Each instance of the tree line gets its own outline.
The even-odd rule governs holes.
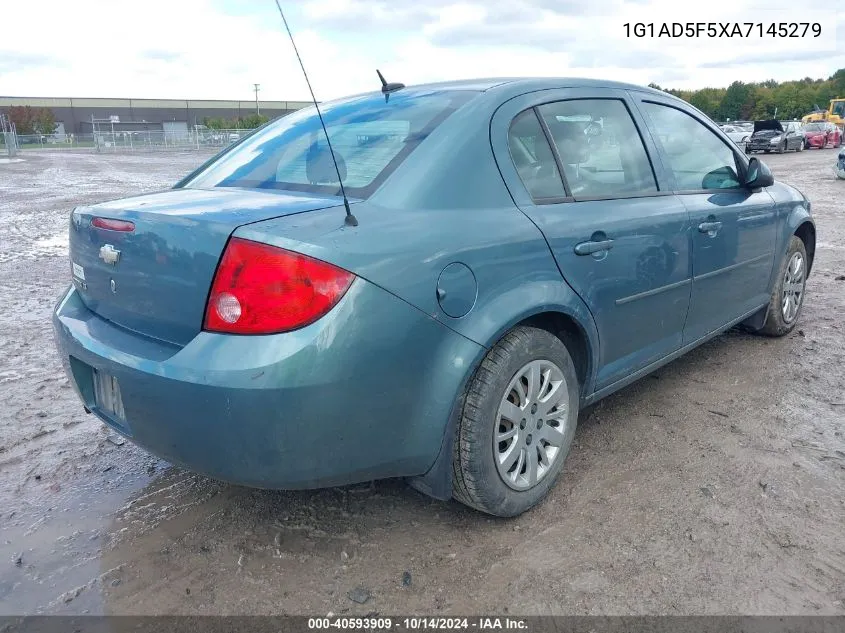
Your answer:
[[[840,69],[826,79],[813,79],[808,77],[797,81],[779,82],[772,80],[756,83],[746,83],[735,81],[726,88],[704,88],[696,90],[680,90],[663,88],[653,82],[649,86],[672,94],[688,102],[702,111],[716,121],[739,120],[758,120],[776,118],[783,120],[798,119],[811,112],[817,106],[826,110],[832,98],[845,98],[845,69]]]

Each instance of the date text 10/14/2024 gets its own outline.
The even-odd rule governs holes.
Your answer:
[[[443,617],[410,617],[400,618],[378,617],[323,617],[308,619],[308,630],[330,630],[334,629],[380,631],[401,630],[423,631],[438,630],[527,630],[527,624],[525,620],[519,618],[499,617],[476,617],[472,618],[460,617],[449,618]]]

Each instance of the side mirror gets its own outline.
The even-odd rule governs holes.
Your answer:
[[[748,188],[755,189],[768,187],[774,185],[774,179],[771,171],[767,165],[756,157],[751,157],[748,166],[746,173],[745,183]]]

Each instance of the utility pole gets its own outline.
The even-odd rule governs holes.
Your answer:
[[[254,85],[255,98],[256,114],[256,115],[260,115],[260,110],[258,97],[258,93],[260,89],[260,84],[256,83]]]

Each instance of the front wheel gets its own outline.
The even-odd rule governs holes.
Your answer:
[[[552,488],[562,468],[574,436],[579,410],[579,385],[573,361],[565,345],[552,333],[535,327],[519,326],[508,333],[488,353],[471,382],[458,426],[453,457],[453,494],[456,499],[482,512],[503,517],[516,516],[538,504]]]
[[[784,336],[793,330],[803,305],[808,267],[807,253],[803,241],[798,237],[793,235],[790,242],[788,251],[782,261],[777,282],[775,286],[770,300],[766,322],[760,333],[771,336]]]
[[[777,153],[779,154],[783,154],[786,150],[786,143],[782,143],[784,144],[779,145],[777,149]]]

